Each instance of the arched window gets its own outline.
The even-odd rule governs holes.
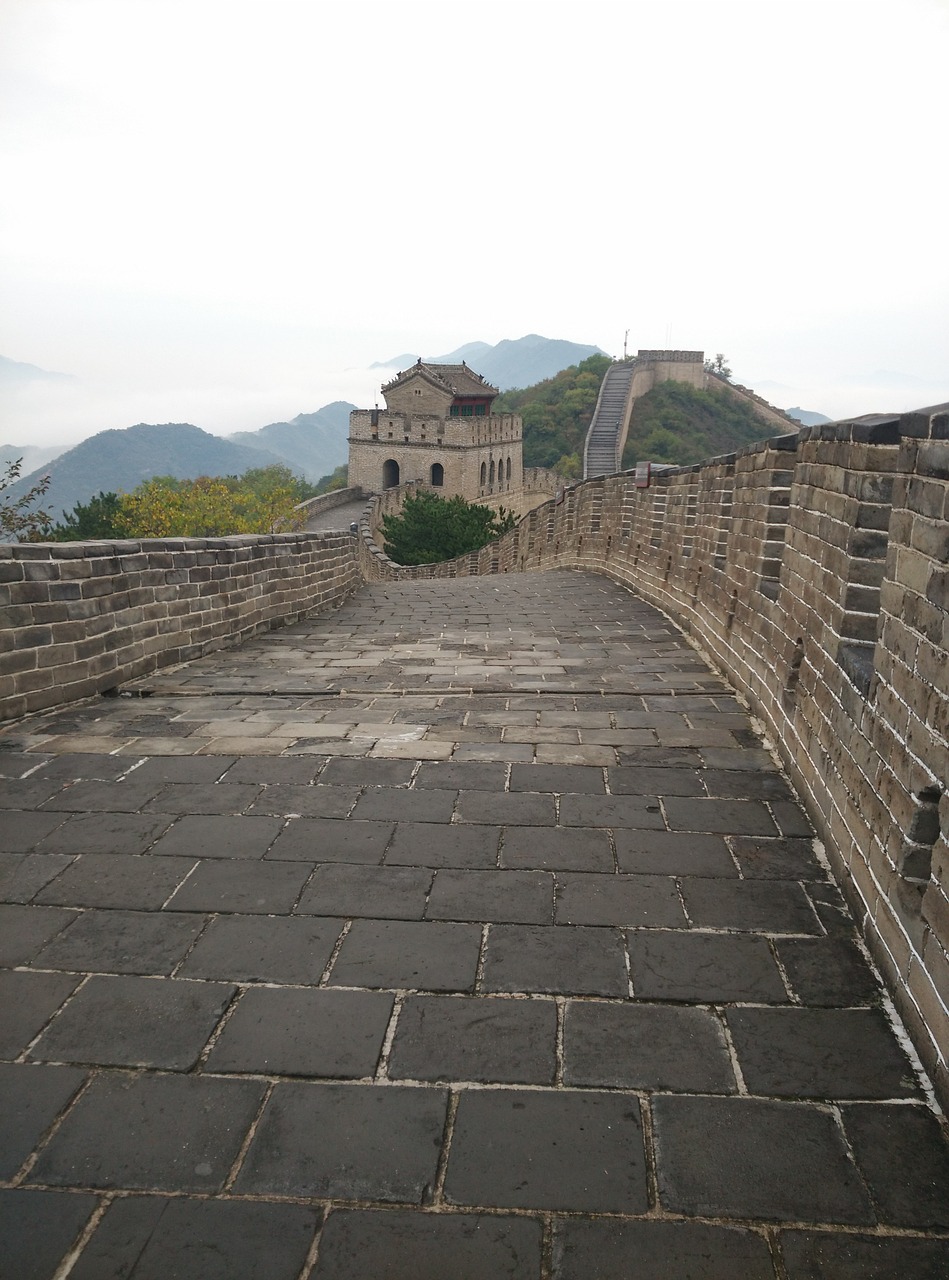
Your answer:
[[[480,468],[480,484],[481,488],[484,488],[486,483],[486,465],[483,461]]]
[[[444,485],[444,469],[442,464],[438,463],[434,463],[431,467],[430,476],[430,482],[433,487],[440,487]]]
[[[399,486],[400,481],[400,470],[398,462],[392,459],[388,459],[383,465],[383,488],[388,489]]]
[[[490,480],[489,482],[492,487],[495,483],[495,462],[492,460],[490,464]]]
[[[512,471],[512,465],[510,455],[506,462],[506,477],[508,484],[510,484]]]

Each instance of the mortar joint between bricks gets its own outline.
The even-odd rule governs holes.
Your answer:
[[[275,1087],[275,1081],[270,1080],[265,1088],[255,1115],[243,1140],[222,1187],[222,1191],[226,1193],[231,1190],[246,1157],[247,1152],[255,1136],[265,1110]]]
[[[328,986],[331,973],[344,942],[353,924],[353,918],[344,921],[342,928],[317,984],[320,989]]]

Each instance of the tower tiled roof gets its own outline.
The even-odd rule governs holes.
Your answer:
[[[415,365],[400,373],[381,389],[385,392],[399,385],[411,377],[421,373],[439,386],[449,391],[456,397],[495,396],[499,395],[499,389],[493,386],[464,363],[458,364],[440,364],[424,362],[420,359]]]

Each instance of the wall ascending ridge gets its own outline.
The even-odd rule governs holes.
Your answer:
[[[445,576],[558,568],[592,569],[624,583],[669,614],[708,654],[761,719],[803,798],[926,1066],[949,1102],[949,745],[949,405],[930,410],[806,429],[703,464],[662,474],[641,490],[630,473],[590,480],[534,511],[499,542],[443,565],[403,569],[390,563],[376,545],[367,522],[360,551],[366,578]]]

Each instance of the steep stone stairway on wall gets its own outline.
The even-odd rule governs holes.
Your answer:
[[[612,365],[606,372],[586,440],[584,458],[584,478],[615,473],[619,468],[621,459],[617,455],[617,445],[623,424],[628,394],[635,366],[632,360]]]

